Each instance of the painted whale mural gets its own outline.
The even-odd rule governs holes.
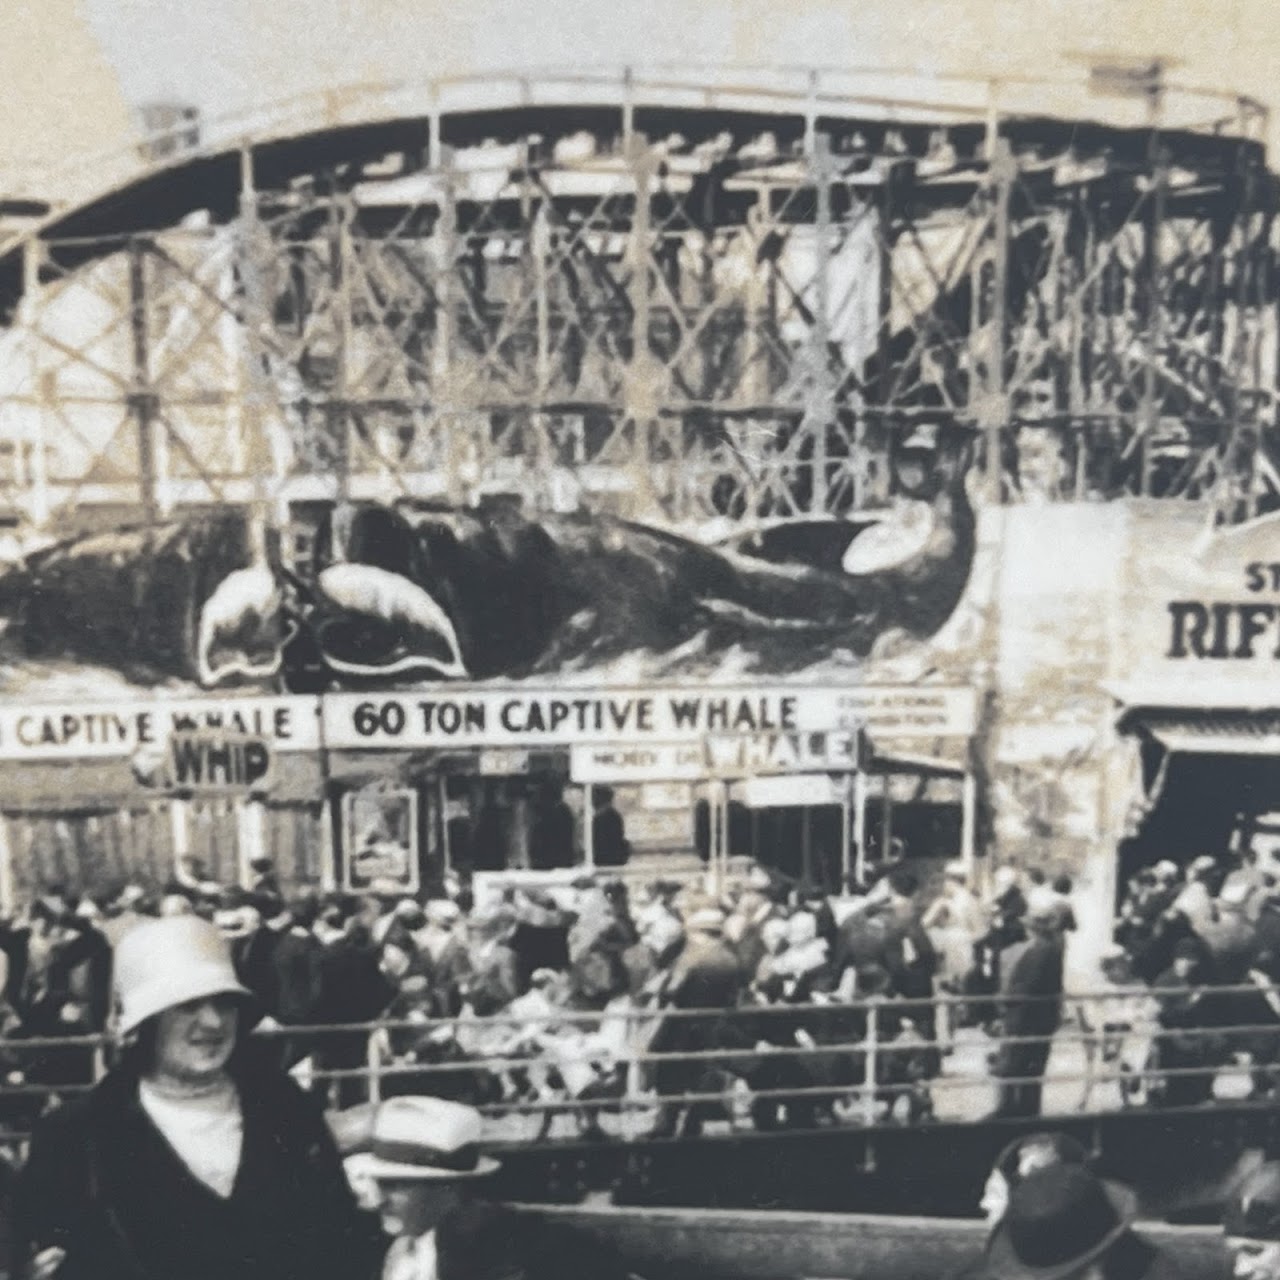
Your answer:
[[[630,655],[645,654],[651,675],[703,671],[734,649],[744,670],[777,673],[805,669],[837,652],[861,659],[890,632],[925,641],[951,616],[965,588],[974,558],[974,514],[966,493],[967,445],[938,450],[925,491],[904,507],[903,530],[893,531],[894,519],[803,522],[714,545],[600,513],[527,517],[515,501],[497,501],[477,509],[399,509],[373,504],[336,507],[318,528],[314,564],[304,572],[285,568],[276,536],[240,509],[185,517],[151,528],[130,528],[74,539],[49,548],[0,578],[0,610],[9,621],[4,643],[29,658],[61,658],[106,666],[139,683],[187,682],[210,688],[249,684],[303,692],[380,683],[507,678],[593,670]]]

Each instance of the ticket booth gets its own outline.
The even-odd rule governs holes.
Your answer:
[[[733,848],[805,887],[838,894],[852,856],[852,790],[845,776],[821,773],[755,777],[737,782],[729,789],[730,802],[746,815],[745,825],[732,808],[730,822],[736,821],[738,840]]]
[[[856,878],[862,880],[895,851],[905,857],[939,863],[957,859],[966,863],[972,880],[976,864],[975,838],[977,793],[974,773],[958,760],[872,748],[864,768],[854,777],[853,836]]]

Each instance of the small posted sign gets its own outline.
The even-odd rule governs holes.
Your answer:
[[[418,796],[414,790],[371,787],[347,793],[342,799],[342,820],[344,883],[349,892],[386,894],[415,894],[420,888],[418,833]]]

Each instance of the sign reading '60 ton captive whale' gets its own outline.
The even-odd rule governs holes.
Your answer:
[[[940,686],[773,686],[761,687],[645,688],[593,691],[514,689],[433,690],[392,696],[328,695],[321,700],[325,743],[340,750],[385,747],[407,749],[467,745],[565,746],[625,742],[681,743],[717,736],[824,733],[864,729],[896,737],[968,736],[975,730],[976,700],[972,689]]]

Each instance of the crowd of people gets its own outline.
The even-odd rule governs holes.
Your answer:
[[[424,901],[335,893],[282,895],[271,864],[261,861],[247,889],[212,884],[194,862],[157,893],[133,883],[102,899],[50,888],[0,931],[10,1082],[62,1086],[83,1081],[92,1067],[89,1048],[51,1043],[101,1032],[109,1023],[112,956],[121,938],[151,916],[202,915],[228,939],[237,973],[278,1033],[286,1061],[304,1061],[334,1104],[356,1101],[367,1087],[368,1035],[356,1026],[385,1020],[374,1042],[385,1073],[381,1093],[439,1092],[477,1102],[608,1099],[639,1085],[666,1096],[696,1092],[738,1070],[765,1094],[752,1113],[761,1125],[812,1119],[815,1105],[784,1092],[814,1085],[813,1070],[832,1083],[859,1083],[862,1069],[855,1053],[834,1053],[801,1066],[761,1052],[770,1045],[856,1044],[866,1030],[856,1014],[815,1016],[813,1002],[841,1005],[861,996],[922,1002],[884,1020],[884,1040],[902,1044],[901,1054],[882,1054],[881,1084],[928,1078],[938,954],[920,920],[919,884],[904,865],[881,877],[840,922],[825,896],[801,894],[761,869],[724,896],[664,880],[629,888],[621,879],[582,878],[566,890],[510,889],[476,902],[469,884],[452,880],[444,893]],[[684,1018],[681,1010],[734,1010],[733,1018]],[[636,1069],[632,1060],[644,1049],[669,1058]],[[692,1107],[684,1128],[698,1128],[701,1109]],[[774,1010],[773,1016],[737,1016],[744,1010]],[[925,1092],[915,1090],[912,1105],[925,1107]],[[660,1118],[659,1130],[671,1127],[675,1113]]]
[[[1074,1017],[1103,1072],[1121,1080],[1121,1098],[1185,1106],[1211,1097],[1216,1072],[1235,1055],[1247,1055],[1256,1091],[1271,1091],[1280,1033],[1275,957],[1280,954],[1280,892],[1252,860],[1230,868],[1211,858],[1144,869],[1131,884],[1099,983],[1108,999],[1076,1002],[1064,988],[1064,944],[1076,925],[1070,878],[998,867],[985,898],[973,891],[967,866],[950,862],[926,885],[908,859],[897,855],[855,892],[835,898],[808,892],[760,867],[715,894],[705,884],[586,876],[558,889],[509,887],[480,894],[456,876],[426,900],[341,893],[283,893],[270,860],[257,861],[248,887],[218,885],[191,859],[158,890],[131,883],[102,898],[50,888],[0,928],[4,1091],[10,1121],[37,1105],[41,1090],[84,1084],[103,1068],[88,1038],[110,1027],[112,959],[121,939],[149,917],[203,916],[228,940],[237,974],[262,1011],[284,1064],[299,1071],[331,1105],[346,1106],[367,1096],[371,1064],[380,1074],[380,1096],[431,1094],[531,1117],[543,1133],[558,1113],[598,1137],[602,1115],[647,1098],[656,1135],[695,1133],[733,1097],[755,1128],[806,1127],[842,1119],[919,1121],[931,1117],[943,1062],[966,1025],[989,1036],[1000,1116],[1039,1115],[1047,1063],[1063,1018]],[[865,1047],[874,1017],[874,1057]]]
[[[1115,1006],[1129,1026],[1152,1028],[1146,1098],[1168,1106],[1196,1105],[1212,1098],[1218,1070],[1237,1059],[1248,1060],[1253,1096],[1274,1095],[1280,1075],[1280,883],[1270,863],[1249,850],[1237,858],[1200,856],[1184,868],[1163,860],[1133,876],[1121,906],[1114,945],[1102,960],[1105,979],[1119,989],[1132,991],[1136,983],[1151,992],[1145,1003],[1117,999]],[[1129,1064],[1136,1088],[1137,1064]]]
[[[116,1027],[124,1052],[92,1090],[43,1116],[12,1186],[9,1273],[21,1280],[126,1280],[177,1275],[203,1280],[234,1274],[250,1280],[538,1280],[568,1274],[615,1280],[633,1273],[618,1242],[514,1211],[486,1198],[501,1162],[485,1150],[482,1114],[472,1106],[433,1096],[399,1097],[345,1111],[329,1123],[253,1027],[263,1014],[258,999],[236,968],[226,934],[191,910],[136,922],[122,934],[114,955]],[[1093,1169],[1093,1153],[1063,1131],[1020,1135],[998,1155],[977,1205],[987,1224],[955,1280],[1167,1280],[1182,1273],[1179,1259],[1138,1226],[1139,1197]],[[1251,1168],[1227,1193],[1220,1238],[1236,1276],[1280,1280],[1280,1163]]]
[[[805,898],[759,870],[718,898],[693,885],[578,881],[565,894],[509,889],[473,902],[464,883],[427,902],[307,894],[284,900],[268,863],[246,891],[221,888],[190,874],[155,896],[129,885],[104,904],[51,891],[5,928],[6,994],[14,1037],[56,1042],[44,1028],[111,1024],[119,1050],[96,1085],[39,1119],[13,1198],[16,1273],[37,1280],[172,1274],[480,1279],[475,1263],[493,1253],[494,1275],[536,1277],[570,1267],[621,1277],[618,1258],[531,1230],[476,1194],[494,1167],[474,1089],[555,1087],[593,1116],[605,1065],[635,1067],[635,1055],[608,1052],[612,1026],[644,1007],[660,1133],[692,1133],[717,1104],[706,1073],[732,1073],[749,1082],[755,1124],[814,1123],[820,1100],[858,1084],[871,1008],[886,1034],[885,1100],[916,1099],[955,1028],[941,1026],[935,992],[950,988],[969,1020],[989,1020],[1004,1114],[1028,1114],[1044,1063],[1022,1052],[1029,1041],[1046,1055],[1062,1011],[1062,941],[1075,925],[1069,882],[997,872],[988,901],[977,900],[959,866],[946,867],[941,890],[924,890],[907,864],[891,865],[852,902]],[[1008,1280],[1043,1275],[1158,1279],[1177,1273],[1171,1259],[1135,1228],[1134,1195],[1098,1177],[1084,1148],[1061,1133],[1018,1138],[995,1162],[980,1203],[990,1234],[966,1275]],[[1115,1000],[1149,1000],[1162,1020],[1170,1004],[1236,993],[1226,955],[1256,973],[1272,888],[1265,871],[1247,859],[1234,868],[1195,862],[1181,875],[1159,866],[1134,878],[1111,959],[1129,972]],[[1263,1165],[1230,1194],[1223,1233],[1238,1274],[1280,1278],[1280,1166]],[[366,1035],[346,1027],[384,1018],[385,1086],[379,1105],[364,1106]],[[339,1148],[343,1114],[370,1124],[345,1166]],[[1236,909],[1254,932],[1228,948],[1227,916]],[[295,1070],[306,1059],[321,1069],[308,1098]],[[343,1106],[332,1129],[319,1122],[321,1102]],[[1017,1015],[1023,1004],[1041,1011],[1035,1033]],[[810,1048],[806,1055],[773,1055],[782,1046]],[[274,1038],[249,1033],[275,1022]]]

